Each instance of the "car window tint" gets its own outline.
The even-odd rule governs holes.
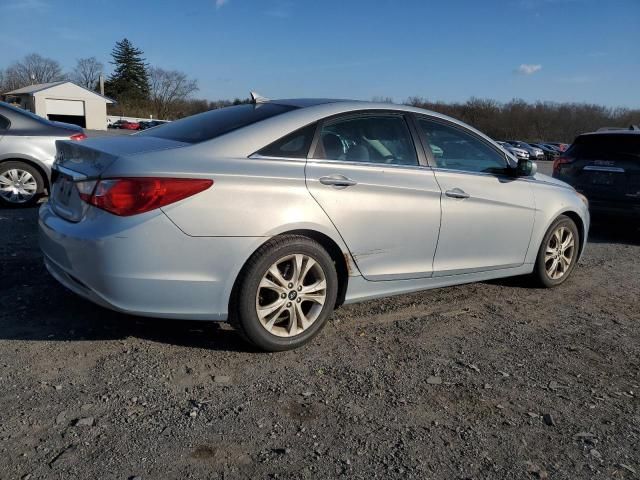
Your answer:
[[[506,159],[502,154],[470,133],[458,128],[422,118],[417,121],[427,140],[432,151],[436,167],[456,170],[476,172],[499,173],[506,167]]]
[[[293,132],[276,141],[257,152],[259,155],[272,157],[291,158],[306,158],[316,129],[316,124],[314,124],[304,127]]]
[[[8,119],[5,117],[1,115],[0,116],[0,130],[5,130],[9,127],[10,123]]]
[[[172,122],[138,133],[139,136],[150,136],[189,143],[196,143],[212,139],[227,133],[292,110],[297,107],[268,103],[264,104],[246,104],[213,110]]]
[[[317,148],[314,156],[321,159],[340,160],[356,162],[405,165],[417,165],[418,161],[413,141],[405,119],[399,115],[370,115],[337,120],[323,126]]]

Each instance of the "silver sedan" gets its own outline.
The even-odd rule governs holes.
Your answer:
[[[553,287],[567,280],[584,249],[589,225],[587,200],[567,184],[537,173],[533,161],[517,160],[482,133],[452,118],[412,107],[362,102],[306,99],[270,101],[257,97],[254,103],[214,110],[131,136],[59,142],[52,196],[40,209],[40,242],[48,271],[67,288],[100,305],[131,314],[167,318],[230,321],[245,338],[262,349],[274,351],[299,347],[318,333],[336,306],[385,296],[516,275],[528,275],[541,286]]]
[[[55,141],[62,139],[81,140],[87,137],[80,126],[50,121],[27,111],[0,101],[0,205],[9,206],[27,206],[36,203],[38,199],[49,187],[50,174],[56,151]]]

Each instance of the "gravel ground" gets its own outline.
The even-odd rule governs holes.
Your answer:
[[[36,209],[0,211],[0,479],[128,479],[303,478],[536,479],[631,479],[640,477],[640,232],[627,226],[595,228],[585,256],[567,284],[552,290],[532,289],[519,279],[459,286],[339,308],[322,333],[303,350],[268,355],[248,349],[226,325],[136,318],[101,309],[69,293],[46,274],[36,242]]]

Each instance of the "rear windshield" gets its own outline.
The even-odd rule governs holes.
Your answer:
[[[189,143],[197,143],[215,138],[222,135],[249,125],[292,110],[297,107],[268,103],[263,104],[247,104],[222,108],[206,112],[162,125],[155,128],[138,133],[139,136],[149,136]]]
[[[640,161],[640,134],[599,134],[595,135],[586,135],[577,137],[574,143],[567,152],[568,155],[583,158],[601,158],[609,156],[617,156],[621,155],[637,157]]]

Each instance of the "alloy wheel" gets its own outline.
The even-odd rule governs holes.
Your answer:
[[[563,277],[568,271],[573,261],[575,245],[575,239],[573,233],[565,226],[559,226],[550,237],[545,252],[544,263],[546,272],[549,278],[553,280],[557,280]]]
[[[0,195],[5,201],[16,204],[21,204],[29,201],[37,194],[37,181],[31,173],[25,170],[15,168],[3,172],[0,176]]]
[[[310,256],[305,254],[292,254],[277,260],[265,273],[259,284],[256,296],[256,312],[261,324],[269,333],[281,337],[292,337],[300,334],[309,328],[319,317],[327,298],[327,283],[325,273],[319,263]]]

